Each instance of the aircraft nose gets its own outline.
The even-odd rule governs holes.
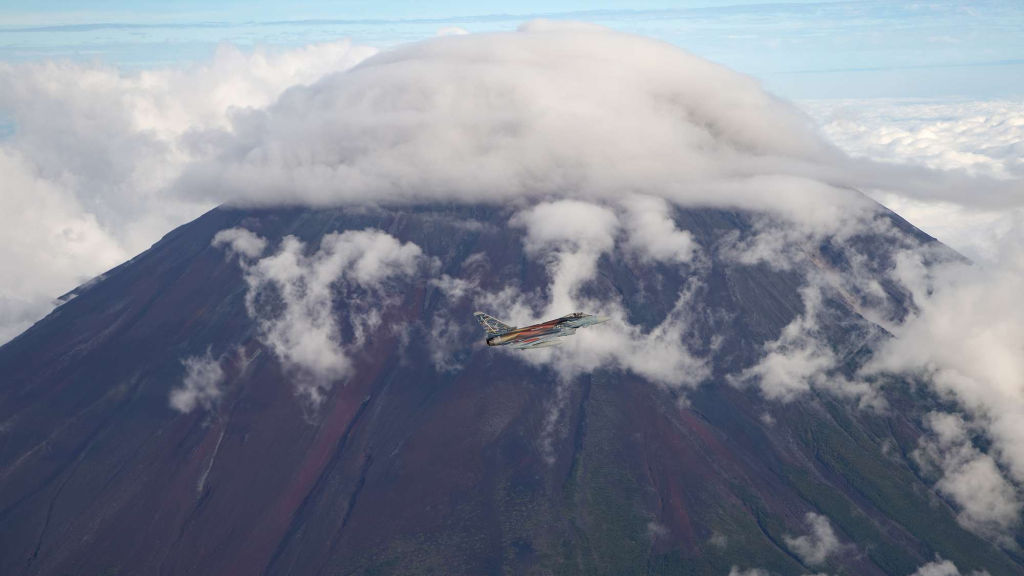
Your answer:
[[[598,324],[606,322],[610,320],[610,319],[611,318],[607,317],[596,316],[594,322],[596,324]]]

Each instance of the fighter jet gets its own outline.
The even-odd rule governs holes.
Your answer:
[[[479,322],[487,333],[486,342],[488,346],[497,346],[508,345],[516,349],[533,349],[559,345],[563,342],[559,338],[573,335],[577,329],[605,322],[609,319],[588,314],[577,312],[549,321],[521,328],[508,325],[483,312],[475,312],[474,316]]]

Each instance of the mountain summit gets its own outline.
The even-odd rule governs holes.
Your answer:
[[[956,256],[893,214],[877,208],[868,227],[852,235],[801,235],[754,211],[672,207],[636,198],[626,209],[563,199],[513,207],[434,204],[392,208],[217,209],[167,235],[151,249],[71,293],[55,312],[0,349],[0,570],[5,574],[728,574],[757,568],[780,574],[908,574],[939,559],[995,575],[1021,573],[1016,537],[989,533],[939,490],[920,448],[936,428],[928,415],[944,402],[910,381],[864,372],[887,329],[915,307],[909,292],[887,275],[905,247],[942,259]],[[573,311],[572,304],[612,320],[579,333],[563,348],[519,351],[488,347],[472,313],[483,308],[517,325]]]

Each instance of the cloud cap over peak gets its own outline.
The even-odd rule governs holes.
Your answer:
[[[348,70],[287,91],[269,108],[237,113],[228,131],[209,130],[197,135],[196,142],[221,141],[214,158],[189,168],[176,186],[183,193],[243,204],[333,205],[359,202],[494,201],[555,195],[614,199],[628,192],[655,194],[682,204],[722,205],[771,210],[787,214],[835,215],[808,204],[857,205],[859,196],[823,179],[821,166],[833,164],[842,156],[821,140],[805,116],[760,88],[757,81],[662,42],[592,27],[535,22],[515,32],[441,37],[383,52]]]

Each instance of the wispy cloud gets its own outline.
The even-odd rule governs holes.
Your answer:
[[[231,116],[247,108],[266,106],[292,85],[314,81],[329,72],[346,69],[375,51],[339,42],[279,53],[245,52],[226,45],[211,60],[187,68],[124,72],[108,66],[65,62],[0,63],[0,116],[11,119],[14,133],[0,141],[0,181],[4,181],[4,193],[0,195],[0,343],[6,340],[52,309],[54,298],[144,249],[169,230],[211,208],[217,200],[188,201],[167,192],[184,166],[218,147],[216,141],[196,138],[198,132],[228,128]]]
[[[319,249],[309,254],[305,244],[293,236],[286,236],[274,254],[260,258],[267,241],[244,229],[233,228],[221,231],[213,239],[213,246],[225,246],[238,255],[248,288],[245,300],[248,315],[258,323],[260,340],[277,357],[295,385],[298,393],[317,406],[330,386],[352,374],[352,352],[359,349],[381,325],[383,312],[397,297],[392,282],[414,276],[426,262],[420,247],[410,243],[403,243],[386,233],[373,229],[327,234],[321,239]],[[346,296],[344,314],[336,313],[333,303],[338,292]],[[363,292],[363,298],[354,297]]]
[[[1017,490],[1003,475],[994,458],[981,452],[973,445],[965,421],[957,415],[933,412],[928,415],[926,422],[933,436],[922,438],[919,446],[913,455],[917,462],[927,470],[938,469],[939,477],[935,488],[954,501],[960,510],[958,518],[963,525],[969,529],[997,539],[1003,539],[1009,545],[1008,535],[1019,525],[1022,504]]]
[[[807,534],[795,537],[789,536],[784,537],[785,545],[809,566],[818,566],[824,564],[829,557],[841,549],[840,543],[827,517],[814,513],[807,513],[805,521],[810,530]]]
[[[938,558],[934,561],[926,564],[919,567],[911,576],[960,576],[962,574],[956,565],[951,561]],[[988,571],[970,571],[969,576],[986,576]]]
[[[209,349],[204,355],[187,357],[182,362],[185,372],[181,386],[174,388],[170,394],[169,401],[172,408],[183,413],[188,413],[197,408],[209,410],[218,402],[223,393],[222,388],[225,378],[225,374],[221,364],[221,360],[212,357]]]

